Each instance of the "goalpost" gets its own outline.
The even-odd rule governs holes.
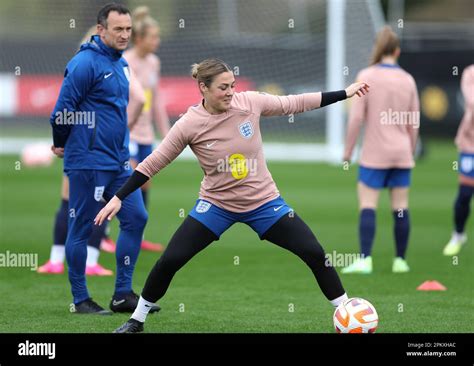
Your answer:
[[[321,84],[321,90],[330,91],[343,89],[355,80],[357,73],[363,68],[367,66],[370,53],[376,32],[384,25],[384,18],[382,8],[379,0],[325,0],[313,2],[313,9],[325,10],[325,19],[309,17],[305,11],[310,8],[307,1],[302,1],[297,11],[291,9],[291,3],[289,13],[300,17],[299,21],[307,27],[303,31],[309,31],[309,27],[318,30],[320,34],[325,34],[325,41],[326,55],[325,60],[319,53],[314,63],[324,65],[320,79],[325,80]],[[281,141],[276,142],[272,141],[268,142],[264,139],[265,155],[268,160],[289,161],[320,161],[332,163],[341,163],[344,143],[345,122],[348,108],[347,101],[326,107],[316,117],[303,120],[304,128],[300,129],[299,137],[302,141],[285,141],[284,133],[280,137]],[[309,68],[309,60],[295,58],[294,62],[298,67]],[[264,120],[262,128],[265,137],[265,128],[272,130]],[[303,45],[305,40],[297,39],[295,34],[294,42]],[[306,142],[307,132],[312,136],[314,141]],[[318,35],[308,32],[308,35],[317,41]],[[239,32],[234,21],[231,30]],[[236,9],[234,1],[232,9]],[[309,128],[308,124],[314,125]]]
[[[328,50],[326,62],[327,74],[327,90],[329,91],[345,89],[343,69],[345,64],[345,54],[344,50],[345,40],[345,27],[344,16],[346,8],[346,0],[337,0],[335,1],[328,1],[327,12],[327,26],[326,41]],[[343,132],[344,128],[344,112],[342,103],[337,103],[327,107],[326,118],[326,138],[327,156],[329,161],[333,162],[342,161]]]

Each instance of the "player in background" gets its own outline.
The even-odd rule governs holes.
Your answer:
[[[471,200],[474,193],[474,64],[465,68],[462,75],[461,86],[465,104],[465,112],[457,133],[455,140],[459,153],[459,185],[458,194],[454,206],[454,231],[450,240],[443,250],[443,254],[447,256],[452,256],[457,255],[467,240],[467,236],[465,232],[465,227],[469,216]]]
[[[384,27],[377,35],[370,66],[358,73],[357,80],[365,80],[372,87],[369,97],[354,100],[350,111],[343,160],[349,163],[362,126],[364,126],[364,131],[361,155],[359,162],[358,190],[359,208],[359,236],[361,257],[350,265],[342,269],[342,273],[372,273],[372,249],[376,228],[376,212],[380,191],[384,188],[389,188],[394,225],[394,234],[396,246],[396,253],[392,268],[393,273],[409,272],[409,267],[405,258],[409,238],[410,224],[408,201],[411,171],[415,164],[414,157],[419,128],[419,101],[416,84],[412,76],[398,65],[397,61],[400,55],[400,44],[397,35],[388,27]]]
[[[192,107],[176,122],[160,145],[137,167],[132,176],[94,219],[98,225],[120,212],[122,200],[170,163],[189,145],[196,156],[204,173],[198,200],[190,213],[173,236],[166,249],[151,271],[132,318],[115,331],[119,333],[133,333],[142,331],[144,322],[151,306],[164,295],[175,273],[195,255],[221,236],[230,226],[237,222],[246,223],[258,234],[261,240],[267,240],[296,254],[310,267],[324,295],[336,307],[348,297],[334,268],[327,263],[324,251],[309,227],[304,222],[286,203],[281,196],[266,165],[260,130],[260,116],[290,115],[319,108],[355,95],[363,96],[368,90],[368,85],[362,82],[353,84],[345,90],[325,93],[312,93],[284,96],[276,96],[255,92],[234,93],[235,79],[230,67],[219,59],[208,59],[192,66],[192,74],[203,97],[201,103]]]
[[[66,257],[69,269],[68,273],[74,302],[73,313],[106,315],[111,314],[91,299],[87,288],[85,274],[87,240],[92,230],[91,223],[98,210],[102,198],[109,199],[131,174],[128,146],[129,140],[127,109],[129,99],[130,75],[128,65],[122,55],[130,40],[132,25],[129,9],[120,4],[111,3],[101,8],[97,18],[97,35],[93,36],[90,42],[83,44],[78,52],[68,63],[58,99],[50,120],[53,131],[53,152],[60,157],[64,156],[64,169],[69,179],[69,210],[74,210],[74,216],[69,215],[68,232],[66,243]],[[130,194],[124,202],[124,209],[119,216],[120,228],[116,253],[117,274],[115,284],[115,290],[110,303],[110,309],[115,312],[128,312],[133,310],[138,302],[138,296],[132,291],[132,277],[140,249],[140,245],[147,219],[147,214],[140,192],[136,191]],[[60,117],[63,110],[74,115],[85,113],[94,116],[91,123],[62,123]],[[159,307],[154,306],[151,311],[158,311]]]
[[[159,89],[161,64],[159,58],[155,55],[160,43],[160,29],[157,21],[150,16],[148,7],[140,6],[132,12],[132,40],[133,47],[124,52],[124,57],[135,74],[145,93],[145,103],[142,112],[136,122],[129,122],[130,134],[130,142],[129,146],[131,163],[133,169],[153,151],[153,145],[155,138],[155,134],[153,126],[153,119],[160,134],[163,139],[170,129],[169,119],[165,109],[165,105]],[[142,250],[159,251],[165,250],[161,244],[153,243],[143,239],[141,245]],[[148,209],[148,198],[151,182],[149,181],[141,187],[145,207]]]
[[[68,227],[69,181],[67,176],[63,176],[61,191],[61,204],[56,214],[55,219],[53,233],[53,244],[51,248],[50,257],[48,261],[43,265],[38,267],[37,272],[41,274],[60,274],[64,273],[65,248]],[[87,247],[86,275],[107,276],[113,275],[113,271],[105,268],[98,263],[100,252],[101,242],[104,240],[112,240],[104,237],[107,225],[101,226],[94,226],[91,235],[88,240]]]
[[[67,175],[63,175],[61,191],[61,204],[59,209],[56,214],[55,219],[53,233],[53,244],[51,248],[50,257],[46,263],[38,268],[37,272],[44,274],[60,274],[64,273],[65,248],[65,244],[67,236],[68,223],[69,187],[69,181]],[[105,232],[108,225],[96,226],[94,225],[91,236],[89,238],[87,248],[86,275],[109,276],[113,275],[113,271],[105,268],[98,263],[101,246],[115,246],[112,240],[106,236]],[[92,36],[97,33],[97,26],[93,25],[87,32],[79,44],[80,46],[85,43],[90,41]],[[100,208],[106,204],[104,203]]]

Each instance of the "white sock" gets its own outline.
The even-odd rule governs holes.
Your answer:
[[[337,299],[330,300],[331,304],[336,308],[343,302],[349,298],[345,292],[344,294],[336,298]]]
[[[137,307],[131,317],[132,318],[140,322],[144,323],[148,314],[148,313],[153,305],[155,305],[155,304],[144,299],[140,296]]]
[[[52,246],[50,255],[50,259],[51,263],[55,264],[59,264],[64,262],[65,256],[65,245],[56,245],[56,244]]]
[[[87,255],[86,266],[93,266],[97,265],[100,252],[97,248],[91,246],[87,246]]]

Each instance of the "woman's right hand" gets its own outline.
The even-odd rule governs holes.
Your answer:
[[[59,158],[64,158],[64,148],[56,147],[53,144],[51,147],[51,151]]]
[[[97,215],[94,220],[94,224],[96,225],[100,225],[107,219],[109,222],[116,215],[121,208],[122,202],[117,196],[114,196],[107,204]]]

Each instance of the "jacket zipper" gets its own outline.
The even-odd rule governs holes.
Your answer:
[[[89,150],[93,150],[93,146],[95,141],[96,135],[96,130],[97,126],[95,123],[94,127],[93,132],[88,148]]]

